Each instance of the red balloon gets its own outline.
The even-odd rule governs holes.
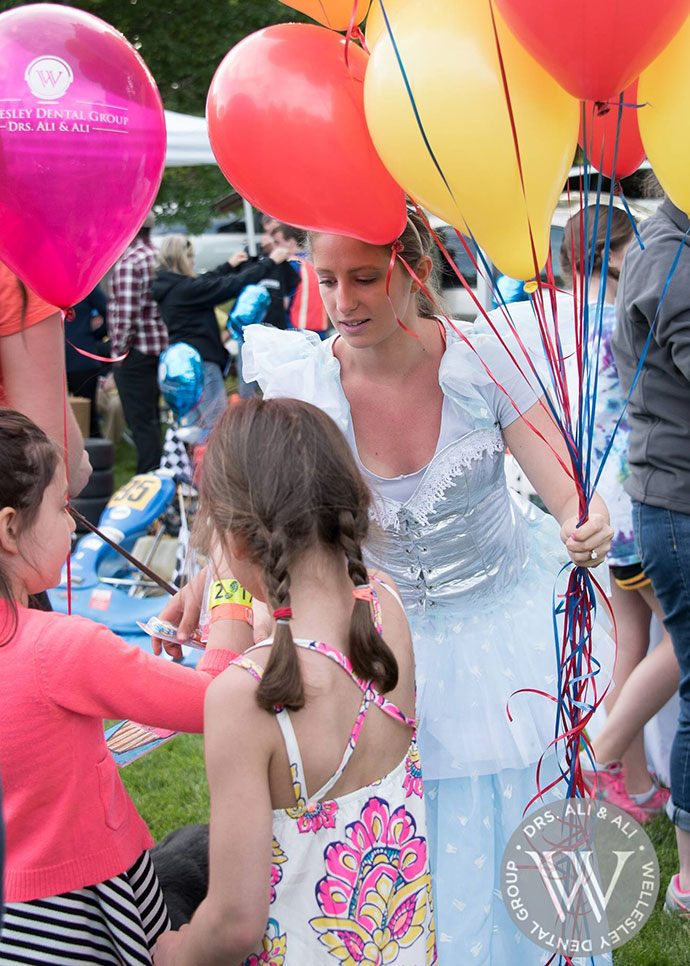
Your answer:
[[[0,14],[0,258],[44,299],[64,309],[85,297],[106,273],[140,227],[155,199],[163,172],[165,156],[165,122],[162,104],[154,81],[142,59],[121,33],[91,14],[50,2],[19,7]]]
[[[362,49],[350,43],[346,64],[344,38],[324,27],[302,24],[283,24],[268,27],[246,37],[229,52],[214,75],[207,102],[207,118],[212,149],[223,173],[236,190],[259,209],[284,222],[306,229],[351,236],[374,244],[388,244],[398,237],[406,224],[405,194],[382,165],[369,134],[363,109],[363,82],[368,58]]]
[[[663,0],[655,4],[647,0],[516,0],[496,0],[497,5],[517,39],[569,93],[583,100],[607,101],[618,96],[661,52],[679,30],[690,11],[690,0]]]
[[[636,80],[624,92],[620,128],[618,132],[619,105],[615,102],[610,102],[603,106],[592,101],[584,102],[584,126],[581,118],[579,143],[585,153],[589,163],[606,177],[616,180],[629,176],[639,168],[646,156],[639,129],[637,102],[637,93],[638,81]]]

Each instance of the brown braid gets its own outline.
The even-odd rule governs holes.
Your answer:
[[[304,706],[304,690],[300,666],[289,622],[276,622],[271,652],[257,695],[258,703],[266,710],[272,710],[277,706],[283,706],[291,710],[298,710]],[[264,581],[269,603],[272,609],[290,607],[290,580],[289,567],[290,559],[287,539],[283,530],[274,530],[266,539],[262,556]]]
[[[396,658],[375,627],[370,605],[367,601],[355,600],[351,620],[349,637],[351,662],[356,673],[367,680],[372,680],[383,694],[393,690],[398,683],[398,670]],[[349,577],[356,587],[369,583],[369,577],[362,555],[361,543],[362,535],[366,535],[368,522],[366,515],[356,514],[349,510],[341,510],[338,515],[340,542],[346,557]]]

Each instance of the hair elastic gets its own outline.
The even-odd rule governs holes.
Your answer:
[[[352,591],[352,594],[355,599],[367,602],[372,602],[374,599],[373,591],[369,583],[361,585],[355,586]]]
[[[273,611],[273,616],[277,623],[287,623],[292,619],[293,615],[292,609],[289,607],[285,607],[281,608],[278,608]]]

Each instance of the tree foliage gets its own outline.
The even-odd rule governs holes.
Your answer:
[[[122,32],[141,54],[156,80],[166,109],[201,116],[204,112],[207,92],[215,70],[229,49],[250,32],[273,23],[304,19],[295,11],[276,0],[166,0],[162,3],[152,0],[70,0],[69,5],[98,16]],[[164,213],[163,220],[185,221],[191,233],[201,231],[209,221],[212,203],[229,191],[228,185],[218,167],[207,166],[166,170],[158,201]],[[0,0],[0,11],[26,5],[22,0]]]

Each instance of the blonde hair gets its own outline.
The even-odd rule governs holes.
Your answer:
[[[439,314],[447,314],[443,299],[439,293],[440,285],[439,255],[435,240],[423,219],[416,210],[408,207],[408,215],[406,225],[398,240],[403,249],[398,253],[414,271],[425,256],[432,260],[432,271],[424,286],[426,292],[419,288],[417,296],[417,309],[421,317],[434,318]]]
[[[401,247],[398,254],[414,272],[424,257],[430,258],[432,262],[432,271],[424,286],[425,292],[420,288],[416,295],[417,310],[420,316],[426,318],[436,318],[439,314],[448,315],[448,309],[440,293],[440,255],[434,238],[423,219],[413,207],[408,206],[406,225],[397,241]],[[312,231],[306,235],[308,245],[311,252],[314,238],[322,232]],[[384,248],[390,255],[392,246],[372,246]],[[400,269],[407,274],[407,270],[404,265],[399,265]]]
[[[173,234],[164,237],[159,251],[157,264],[159,269],[166,270],[195,278],[193,245],[187,236],[177,234]]]

